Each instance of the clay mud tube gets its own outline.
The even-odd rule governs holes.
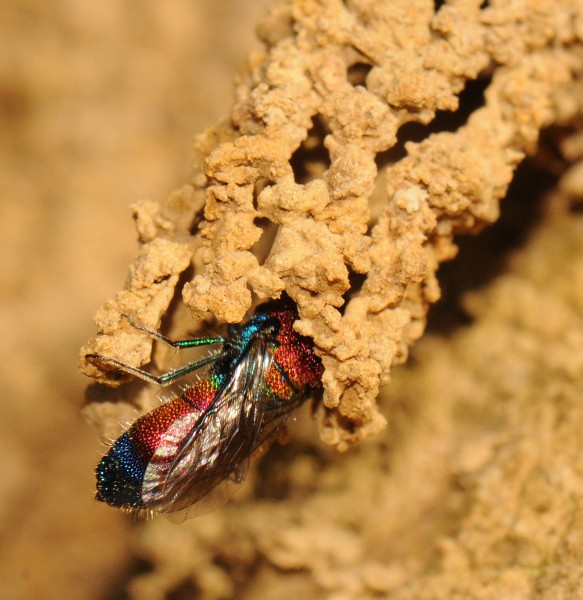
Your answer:
[[[560,2],[514,3],[510,8],[496,3],[483,9],[476,0],[446,4],[436,12],[432,3],[424,1],[383,2],[277,2],[259,27],[265,54],[253,57],[235,92],[236,100],[230,116],[198,137],[192,180],[162,203],[144,202],[134,208],[142,249],[131,268],[125,288],[96,314],[98,336],[81,350],[115,356],[137,366],[149,361],[151,343],[130,329],[120,315],[128,312],[149,328],[158,328],[173,298],[180,295],[195,320],[213,314],[219,322],[240,322],[255,302],[287,293],[297,304],[301,318],[296,329],[312,338],[325,366],[323,402],[318,412],[322,440],[341,449],[384,428],[385,422],[376,405],[380,385],[388,382],[391,369],[407,360],[409,348],[423,333],[429,306],[440,298],[437,266],[456,255],[455,234],[476,232],[495,221],[517,164],[535,148],[542,127],[571,122],[581,115],[583,93],[580,76],[583,67],[581,10],[576,3]],[[407,142],[401,159],[382,161],[398,143],[400,130],[408,123],[430,124],[441,111],[458,111],[460,93],[476,78],[484,84],[483,101],[455,131],[433,132],[417,143]],[[83,364],[85,373],[107,382],[107,375]],[[196,275],[182,285],[181,275],[195,263]],[[258,253],[263,237],[271,246]]]

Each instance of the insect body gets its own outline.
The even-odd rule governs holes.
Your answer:
[[[159,334],[146,331],[158,339],[179,347],[222,343],[222,350],[212,356],[157,378],[145,372],[99,355],[87,355],[91,362],[112,364],[125,371],[164,385],[208,363],[212,364],[207,376],[184,390],[180,397],[163,404],[140,418],[114,443],[97,467],[97,499],[116,507],[139,510],[144,509],[160,512],[171,512],[185,509],[205,496],[227,478],[238,476],[248,457],[281,426],[288,414],[313,394],[321,390],[322,363],[314,353],[312,341],[294,331],[293,323],[299,317],[290,303],[273,302],[260,307],[246,324],[231,326],[227,337],[171,342]]]

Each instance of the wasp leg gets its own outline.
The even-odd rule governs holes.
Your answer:
[[[112,365],[122,371],[135,376],[151,383],[157,384],[164,387],[190,373],[229,355],[230,351],[224,351],[219,353],[195,362],[190,363],[179,369],[173,370],[159,376],[156,376],[146,371],[126,364],[115,359],[98,354],[89,354],[84,357],[86,361],[92,363]]]
[[[283,369],[274,359],[272,364],[274,365],[274,366],[278,371],[282,377],[282,379],[285,383],[291,387],[294,393],[298,394],[300,393],[300,389],[292,383],[286,372]]]
[[[217,343],[225,343],[226,339],[222,337],[214,337],[191,339],[181,340],[175,341],[170,339],[156,331],[151,330],[136,322],[127,314],[121,315],[128,321],[131,326],[145,333],[151,337],[172,347],[180,349],[209,345]]]

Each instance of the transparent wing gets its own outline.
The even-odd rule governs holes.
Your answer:
[[[192,504],[192,494],[187,496],[188,501],[185,508],[171,508],[170,519],[178,523],[194,516],[200,516],[210,512],[219,506],[223,505],[242,484],[248,471],[250,460],[250,455],[266,441],[272,437],[285,421],[289,413],[301,405],[305,398],[297,393],[288,399],[275,398],[266,392],[262,383],[262,389],[255,401],[258,407],[256,425],[258,432],[252,448],[246,446],[239,463],[232,465],[232,471],[225,476],[220,474],[219,479],[207,493]]]
[[[260,446],[267,440],[271,438],[276,431],[280,428],[290,412],[299,407],[304,401],[306,397],[296,393],[288,399],[271,398],[263,402],[263,411],[261,427],[254,445],[253,450],[257,449]]]
[[[257,446],[258,439],[263,438],[262,429],[265,406],[262,400],[266,388],[265,375],[272,363],[273,357],[264,340],[256,339],[251,345],[207,411],[203,415],[192,413],[176,421],[167,431],[163,441],[147,468],[142,489],[143,498],[146,504],[161,512],[181,511],[205,496],[239,467]]]
[[[188,504],[182,509],[167,509],[173,511],[164,513],[172,522],[181,523],[190,518],[197,517],[207,514],[224,505],[242,485],[248,470],[250,461],[250,457],[246,457],[237,468],[237,472],[228,476],[220,481],[205,495],[192,504]]]

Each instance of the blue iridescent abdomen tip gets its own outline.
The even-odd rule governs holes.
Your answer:
[[[97,485],[96,499],[114,506],[137,508],[144,508],[141,498],[142,483],[146,467],[139,458],[127,432],[114,443],[107,455],[103,457],[96,469]]]

